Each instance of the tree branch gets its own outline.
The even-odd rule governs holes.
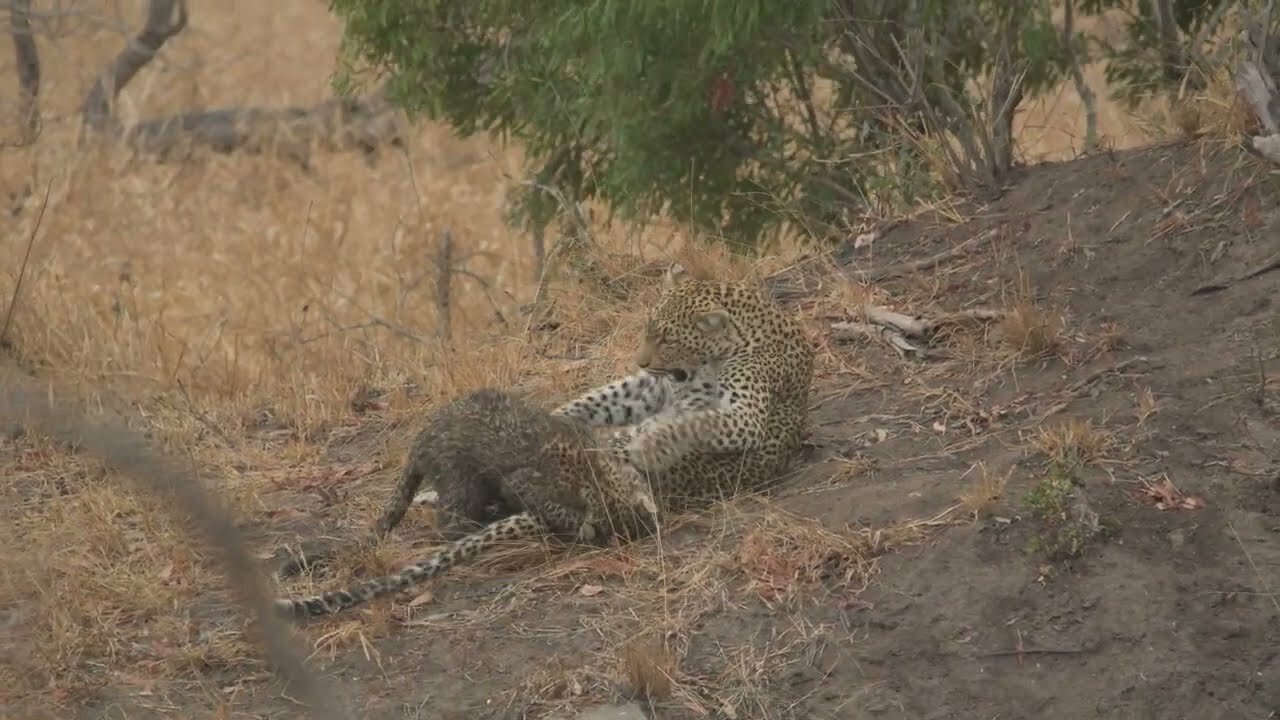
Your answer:
[[[1162,59],[1162,71],[1168,79],[1176,83],[1182,81],[1188,74],[1189,64],[1186,50],[1179,37],[1179,29],[1173,15],[1172,0],[1152,0],[1152,6],[1157,32],[1159,36]],[[1193,79],[1187,78],[1197,88],[1201,85],[1199,78]]]
[[[437,337],[447,344],[452,340],[452,313],[451,308],[452,286],[452,277],[454,273],[454,242],[450,231],[446,229],[441,236],[436,258],[436,284]]]
[[[166,41],[180,33],[186,26],[188,18],[187,0],[149,0],[146,22],[142,30],[116,57],[107,70],[100,74],[85,99],[81,110],[87,128],[100,132],[108,128],[112,116],[112,106],[119,93],[146,64],[151,61]]]
[[[11,34],[14,46],[20,90],[19,115],[22,128],[19,144],[26,145],[34,141],[39,133],[41,120],[38,102],[40,86],[40,66],[38,50],[30,25],[31,0],[12,0],[10,9],[11,23]]]
[[[1280,64],[1273,55],[1269,35],[1275,0],[1269,0],[1265,9],[1248,23],[1246,29],[1241,34],[1241,39],[1247,50],[1236,69],[1235,80],[1237,90],[1248,104],[1262,129],[1262,134],[1246,139],[1245,148],[1276,165],[1280,165],[1280,93],[1277,89],[1277,76],[1280,72]]]
[[[1098,146],[1097,126],[1098,118],[1097,114],[1096,97],[1083,75],[1080,59],[1075,51],[1074,8],[1075,0],[1064,0],[1063,41],[1067,57],[1067,65],[1078,95],[1084,107],[1086,124],[1084,154],[1090,154],[1096,151]]]
[[[361,98],[331,98],[316,105],[279,108],[234,108],[199,111],[141,122],[121,132],[124,141],[139,152],[172,162],[186,157],[191,148],[199,146],[223,153],[241,151],[255,153],[275,153],[309,167],[311,148],[316,144],[331,151],[360,151],[371,161],[383,144],[398,145],[403,141],[402,128],[397,110],[385,96],[385,87]]]

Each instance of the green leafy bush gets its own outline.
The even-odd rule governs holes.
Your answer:
[[[1013,161],[1012,118],[1024,96],[1042,91],[1063,78],[1072,53],[1083,62],[1088,48],[1077,33],[1070,38],[1055,24],[1050,0],[789,0],[508,1],[504,0],[330,0],[345,27],[340,85],[350,87],[369,73],[387,73],[391,96],[409,111],[446,121],[462,134],[491,131],[525,146],[532,170],[514,198],[511,219],[539,233],[569,204],[594,197],[625,220],[646,220],[660,212],[744,248],[777,230],[820,237],[844,236],[853,216],[890,209],[934,192],[939,178],[970,189],[996,190]],[[1174,11],[1184,32],[1195,31],[1212,2],[1177,0]],[[1152,72],[1119,50],[1113,52],[1116,78],[1145,77]],[[1131,38],[1144,47],[1161,41],[1147,29],[1149,9],[1134,16]],[[1085,0],[1080,7],[1097,13],[1120,0]]]

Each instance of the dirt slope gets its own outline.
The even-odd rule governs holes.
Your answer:
[[[980,462],[996,474],[1013,471],[993,517],[939,534],[928,548],[886,557],[861,609],[846,618],[853,640],[827,653],[828,682],[848,696],[843,710],[817,703],[811,716],[919,718],[1267,718],[1280,711],[1276,658],[1280,637],[1280,608],[1272,591],[1280,582],[1280,394],[1275,379],[1280,340],[1274,301],[1280,270],[1233,281],[1280,261],[1280,219],[1275,182],[1226,158],[1203,159],[1195,148],[1175,145],[1029,169],[1008,196],[966,226],[901,226],[876,244],[915,257],[983,237],[967,268],[943,269],[936,293],[947,310],[979,300],[993,288],[992,279],[1025,277],[1042,304],[1064,310],[1067,355],[1115,346],[1072,368],[1059,358],[995,376],[969,372],[940,381],[964,406],[1015,408],[968,449],[952,415],[949,441],[928,428],[945,415],[927,406],[893,401],[891,387],[905,375],[891,370],[883,402],[859,396],[821,409],[820,416],[846,422],[824,426],[827,447],[844,446],[885,421],[858,421],[859,414],[902,414],[890,440],[862,450],[880,465],[867,481],[796,503],[830,521],[883,521],[915,506],[936,507],[956,496],[960,477]],[[1087,419],[1112,438],[1103,460],[1079,475],[1080,488],[1111,533],[1066,562],[1050,563],[1027,548],[1045,532],[1023,497],[1045,474],[1034,428],[1072,427],[1069,418]],[[1138,502],[1129,493],[1143,480],[1163,477],[1207,503],[1203,509],[1162,511]],[[1042,417],[1073,383],[1094,376],[1051,419]],[[1094,375],[1101,369],[1136,358],[1122,374]],[[1000,654],[1022,645],[1028,655]]]
[[[1280,710],[1275,658],[1280,644],[1280,544],[1278,338],[1273,300],[1280,269],[1243,279],[1280,255],[1277,183],[1234,155],[1208,156],[1199,148],[1179,144],[1027,169],[1004,198],[963,224],[909,223],[838,259],[843,272],[888,266],[958,247],[967,250],[931,269],[857,288],[848,278],[802,266],[778,280],[781,294],[810,312],[825,355],[811,453],[773,501],[744,500],[669,531],[658,541],[528,566],[531,557],[457,572],[430,587],[406,623],[403,601],[302,630],[316,646],[315,668],[329,675],[363,718],[567,718],[583,706],[649,688],[654,718],[1268,718]],[[841,294],[925,315],[976,306],[1013,310],[1015,318],[989,328],[958,330],[937,344],[951,359],[903,360],[881,343],[836,342],[829,324],[843,320]],[[264,673],[209,667],[209,692],[166,697],[185,717],[213,716],[229,697],[239,717],[302,717],[306,714]],[[156,704],[107,693],[85,717],[104,717],[169,717]],[[1189,507],[1162,510],[1138,498],[1143,484],[1166,478],[1182,492],[1164,498]],[[333,455],[356,462],[396,428],[372,427]],[[316,534],[309,524],[271,529],[296,540]],[[1045,346],[1039,358],[1009,350],[1029,338]],[[380,503],[387,486],[366,493]]]

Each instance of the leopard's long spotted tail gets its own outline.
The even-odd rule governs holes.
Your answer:
[[[482,529],[450,543],[445,547],[393,574],[364,581],[346,590],[339,590],[302,598],[276,598],[273,604],[276,614],[283,617],[306,618],[332,614],[358,606],[380,597],[398,592],[431,579],[505,541],[537,536],[545,532],[544,524],[529,513],[520,513],[494,522]]]

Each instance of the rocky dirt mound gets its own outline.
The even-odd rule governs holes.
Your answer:
[[[1231,157],[1205,158],[1198,149],[1181,144],[1030,168],[1007,196],[963,225],[944,227],[918,223],[896,228],[873,245],[908,261],[967,245],[971,252],[928,273],[880,284],[892,301],[928,290],[933,307],[903,303],[904,312],[955,311],[977,303],[1014,309],[996,331],[1050,348],[1044,358],[992,373],[985,363],[943,362],[948,374],[931,373],[873,349],[883,379],[879,391],[830,402],[819,410],[822,445],[835,456],[857,457],[876,469],[842,487],[788,503],[829,523],[860,521],[878,524],[965,498],[967,510],[986,500],[975,522],[937,533],[928,547],[886,556],[858,608],[824,618],[848,633],[815,660],[828,701],[813,700],[796,716],[918,718],[1038,717],[1265,718],[1280,712],[1280,686],[1274,672],[1280,637],[1280,537],[1280,331],[1274,297],[1280,284],[1280,218],[1276,179]],[[1011,302],[994,299],[1009,286],[1024,291]]]

